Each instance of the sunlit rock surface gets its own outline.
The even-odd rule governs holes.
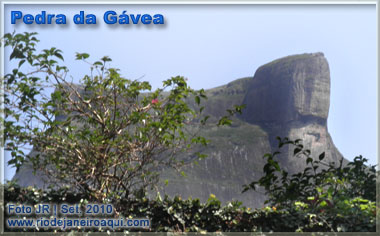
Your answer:
[[[195,155],[185,154],[181,157],[189,163],[183,169],[187,177],[171,170],[165,170],[162,174],[162,182],[168,179],[168,185],[160,184],[159,190],[161,194],[180,195],[184,198],[193,197],[206,201],[212,193],[223,202],[234,200],[242,201],[244,205],[252,207],[262,207],[265,199],[263,195],[252,191],[242,194],[242,185],[258,179],[262,174],[262,170],[265,160],[261,157],[266,153],[277,151],[277,136],[293,139],[303,139],[304,146],[312,151],[313,157],[317,158],[321,152],[326,151],[326,161],[338,161],[342,156],[334,145],[327,128],[327,119],[329,111],[330,97],[330,74],[327,60],[322,53],[314,53],[291,56],[279,59],[262,66],[257,70],[254,76],[240,79],[223,86],[207,90],[207,96],[205,113],[211,116],[211,120],[215,121],[225,114],[225,110],[234,105],[246,104],[242,115],[234,119],[233,125],[229,127],[216,128],[215,126],[207,126],[199,132],[212,141],[207,147],[199,147],[195,149],[209,155],[205,160],[198,160],[198,165],[192,162],[197,159]],[[45,187],[40,172],[34,177],[30,165],[26,164],[14,176],[22,186],[35,185],[39,187]],[[291,172],[298,171],[305,167],[305,160],[292,157],[293,148],[281,150],[280,162],[284,168]],[[155,189],[150,194],[155,196]]]

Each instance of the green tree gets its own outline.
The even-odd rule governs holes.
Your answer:
[[[314,224],[310,228],[317,230],[319,226],[326,225],[333,231],[345,231],[350,227],[355,227],[354,231],[364,231],[368,229],[372,229],[374,224],[374,218],[370,218],[375,214],[376,188],[376,171],[375,166],[366,166],[367,159],[361,156],[355,157],[353,161],[343,164],[343,157],[339,163],[325,162],[325,151],[318,156],[318,159],[312,158],[310,150],[304,148],[301,140],[290,140],[287,138],[282,139],[278,137],[279,145],[279,150],[285,145],[290,145],[294,146],[293,152],[295,157],[304,159],[306,163],[306,168],[302,171],[291,175],[281,168],[280,164],[276,160],[280,151],[266,154],[262,157],[267,159],[267,163],[264,166],[264,173],[263,177],[244,186],[243,192],[250,190],[256,190],[258,186],[264,189],[268,198],[266,202],[274,206],[278,209],[287,210],[296,214],[306,214],[313,218],[309,220]]]
[[[12,158],[8,163],[18,167],[26,160],[31,161],[35,169],[43,170],[53,183],[57,181],[66,184],[79,191],[87,194],[93,199],[99,201],[129,197],[145,190],[157,182],[160,170],[165,167],[179,168],[183,163],[176,158],[177,154],[189,149],[193,143],[206,145],[208,141],[203,137],[187,130],[187,126],[196,120],[203,125],[208,118],[201,115],[202,110],[201,101],[206,97],[203,90],[196,91],[189,87],[184,77],[177,76],[163,82],[163,87],[153,90],[149,83],[126,79],[120,75],[119,70],[109,67],[110,57],[104,57],[94,62],[88,62],[88,53],[77,53],[76,60],[87,62],[91,74],[83,76],[77,85],[68,80],[68,68],[59,64],[63,60],[62,51],[55,48],[47,49],[37,52],[35,47],[38,42],[35,33],[13,34],[5,34],[3,41],[5,45],[13,49],[9,59],[18,61],[18,66],[4,77],[5,89],[4,132],[6,149],[11,151]],[[26,145],[34,147],[32,154],[24,154],[22,147]],[[220,120],[219,125],[229,124],[228,115]],[[196,108],[188,105],[189,99],[195,99]],[[237,112],[241,111],[241,107],[236,107]]]
[[[361,197],[375,202],[376,196],[376,171],[375,166],[368,166],[365,164],[368,160],[361,156],[355,157],[353,161],[343,166],[343,159],[340,160],[339,164],[331,162],[328,163],[324,161],[325,156],[325,152],[321,153],[316,160],[312,158],[310,150],[304,148],[301,139],[295,140],[290,140],[287,138],[282,139],[278,137],[279,145],[279,149],[286,145],[290,145],[294,146],[294,157],[306,160],[306,168],[302,171],[291,175],[282,169],[276,158],[281,151],[266,154],[262,157],[267,159],[267,163],[264,166],[264,176],[248,185],[244,185],[244,192],[251,189],[256,190],[257,185],[264,188],[268,197],[267,203],[276,204],[283,206],[288,206],[294,203],[294,201],[306,201],[312,198],[319,198],[323,191],[330,200],[334,197],[343,196],[350,198]]]

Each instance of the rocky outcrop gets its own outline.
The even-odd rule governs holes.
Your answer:
[[[316,158],[321,152],[326,151],[326,160],[337,162],[342,156],[334,145],[327,128],[327,119],[329,111],[330,95],[330,78],[329,67],[326,59],[322,53],[315,53],[291,56],[279,59],[260,67],[256,72],[254,76],[237,80],[225,85],[206,91],[208,99],[205,105],[205,113],[211,116],[210,120],[215,120],[224,115],[225,110],[233,105],[245,104],[246,108],[241,116],[235,118],[233,125],[229,127],[218,128],[209,126],[201,130],[201,134],[212,140],[208,147],[195,150],[208,154],[207,158],[195,164],[191,162],[196,156],[186,155],[181,156],[188,162],[184,169],[186,178],[171,170],[165,170],[162,174],[162,180],[168,180],[168,186],[162,185],[158,191],[171,195],[180,195],[185,198],[189,197],[198,198],[205,202],[212,193],[223,202],[234,200],[243,201],[244,205],[252,207],[261,207],[265,198],[262,194],[251,192],[241,194],[243,184],[247,184],[259,178],[262,174],[262,170],[265,160],[261,157],[266,153],[276,151],[278,144],[276,140],[277,136],[293,139],[302,139],[305,147],[310,149]],[[280,162],[284,168],[291,172],[298,171],[305,166],[304,160],[293,158],[292,153],[293,149],[281,150]],[[19,183],[24,186],[32,184],[42,187],[41,176],[32,176],[30,166],[25,165],[16,174],[14,179],[19,179]]]
[[[327,160],[337,162],[343,157],[335,147],[327,128],[327,120],[329,111],[330,99],[330,75],[328,62],[322,53],[313,53],[285,57],[262,66],[257,70],[254,77],[251,81],[243,102],[247,107],[245,112],[241,117],[243,120],[261,127],[267,132],[272,149],[272,152],[276,151],[278,144],[276,137],[288,137],[293,140],[298,139],[302,139],[305,147],[309,148],[315,157],[325,151]],[[286,169],[291,172],[297,171],[305,167],[305,163],[292,157],[293,148],[289,145],[290,151],[282,150],[281,162]]]
[[[247,106],[244,114],[243,119],[250,123],[257,123],[269,127],[273,124],[279,123],[284,124],[295,121],[315,121],[325,125],[329,110],[330,100],[330,78],[329,67],[327,61],[322,53],[316,53],[314,54],[305,54],[286,57],[272,62],[260,67],[256,72],[254,77],[251,81],[243,102]]]

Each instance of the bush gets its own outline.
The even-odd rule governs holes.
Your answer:
[[[375,204],[376,198],[376,171],[375,166],[368,166],[364,164],[369,160],[361,156],[355,157],[353,161],[344,166],[342,158],[339,164],[323,162],[326,153],[321,153],[316,160],[312,158],[310,150],[304,149],[301,139],[293,141],[286,138],[282,139],[278,138],[280,148],[286,145],[294,145],[294,156],[298,158],[304,158],[306,162],[306,167],[303,171],[291,175],[281,168],[276,158],[280,151],[263,155],[268,160],[264,167],[264,176],[258,180],[244,186],[243,192],[251,189],[254,190],[259,186],[264,188],[268,197],[267,203],[275,206],[276,208],[292,212],[305,214],[310,216],[311,224],[316,231],[322,226],[326,225],[331,231],[362,231],[373,230],[376,212]],[[307,227],[303,226],[298,230],[307,230]]]
[[[342,211],[332,218],[333,213],[328,212],[329,208],[325,207],[319,208],[323,211],[313,213],[309,207],[309,203],[295,202],[295,206],[288,209],[280,209],[274,206],[267,206],[261,209],[252,209],[244,207],[241,202],[231,202],[223,206],[215,196],[211,195],[206,203],[202,203],[197,199],[182,199],[178,196],[170,199],[167,195],[162,199],[159,195],[154,199],[149,199],[144,196],[133,199],[123,199],[114,205],[118,212],[119,216],[138,218],[149,218],[151,222],[151,229],[131,229],[131,231],[172,232],[267,232],[271,231],[278,232],[290,232],[301,231],[305,232],[322,231],[326,232],[333,231],[370,231],[375,232],[376,227],[375,214],[375,203],[358,198],[342,202],[338,209]],[[46,191],[30,188],[22,188],[13,184],[7,184],[5,188],[5,204],[12,202],[32,205],[43,202],[59,204],[64,202],[72,204],[79,203],[87,203],[85,196],[70,191],[66,188]],[[22,229],[10,229],[14,231],[27,231]],[[37,231],[35,228],[28,231]],[[77,231],[84,231],[82,228]]]

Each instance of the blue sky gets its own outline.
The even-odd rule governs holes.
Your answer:
[[[14,32],[34,31],[39,33],[40,49],[54,46],[64,51],[65,63],[70,69],[75,80],[88,72],[86,65],[74,60],[76,52],[86,52],[91,55],[90,59],[96,60],[107,54],[113,59],[112,66],[120,68],[125,77],[150,81],[154,87],[160,86],[162,81],[172,76],[182,75],[188,78],[192,88],[212,88],[242,77],[252,76],[258,67],[275,59],[294,54],[317,52],[323,52],[329,63],[331,75],[331,99],[328,128],[335,144],[341,153],[349,160],[360,154],[369,159],[371,164],[377,164],[377,108],[377,99],[376,54],[377,50],[376,37],[376,12],[375,5],[27,5],[6,5],[4,14],[5,32]],[[147,25],[106,25],[103,20],[103,13],[111,9],[120,14],[124,11],[136,14],[162,14],[165,18],[165,26]],[[37,14],[44,10],[52,14],[66,14],[68,23],[66,26],[52,25],[40,25],[10,24],[10,14],[11,10],[18,10],[26,14]],[[97,18],[97,25],[74,25],[71,18],[82,10],[87,14],[94,14]],[[5,178],[9,179],[13,176],[14,170],[6,167]],[[5,72],[12,66],[5,61]]]

